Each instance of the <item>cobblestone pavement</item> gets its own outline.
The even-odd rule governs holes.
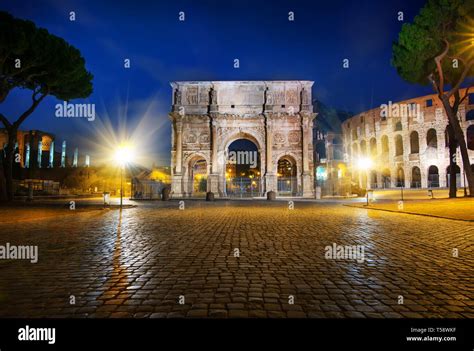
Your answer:
[[[364,203],[352,204],[350,205],[368,209],[369,208],[404,212],[408,213],[426,215],[446,218],[470,221],[474,221],[474,198],[458,198],[456,199],[443,199],[421,200],[408,200],[403,202],[403,209],[399,210],[398,207],[398,201],[377,201],[370,204],[368,208]]]
[[[124,210],[91,211],[65,215],[65,210],[58,210],[58,216],[14,223],[0,221],[0,245],[39,245],[39,262],[34,264],[24,260],[0,260],[0,317],[378,317],[435,317],[474,318],[474,224],[449,220],[346,207],[339,204],[295,203],[295,210],[289,210],[285,202],[218,202],[185,201],[185,210],[179,210],[177,201],[168,202],[140,203],[138,207]],[[334,243],[340,245],[365,245],[365,261],[361,264],[351,260],[325,259],[325,247]],[[453,257],[453,248],[458,250],[458,257]],[[235,257],[235,248],[239,250],[240,257]],[[72,294],[76,304],[70,304]]]

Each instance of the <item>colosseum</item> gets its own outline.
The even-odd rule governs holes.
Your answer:
[[[390,103],[356,115],[342,123],[344,155],[353,184],[365,189],[374,189],[400,187],[413,188],[425,188],[446,187],[449,183],[449,153],[447,142],[447,127],[448,121],[440,100],[436,95],[428,95],[394,103]],[[458,117],[466,138],[471,166],[474,170],[474,93],[470,93],[459,108]],[[458,152],[456,170],[458,187],[463,187],[465,183],[465,178],[462,165],[462,160]],[[461,91],[462,97],[465,91]]]

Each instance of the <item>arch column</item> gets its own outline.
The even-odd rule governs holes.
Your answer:
[[[176,174],[182,174],[182,126],[183,124],[181,120],[177,120],[176,123]]]
[[[309,168],[309,156],[308,147],[310,143],[310,137],[309,133],[312,132],[312,128],[310,128],[311,121],[310,116],[302,114],[301,118],[301,122],[302,144],[302,187],[303,197],[314,197],[313,188],[313,183],[312,174]]]
[[[382,172],[380,171],[376,171],[376,175],[377,187],[379,188],[383,188],[384,184],[383,183]]]
[[[397,187],[398,173],[398,169],[396,166],[395,168],[391,167],[390,169],[391,179],[391,186],[392,188],[396,188]]]
[[[220,197],[224,196],[224,190],[219,188],[219,184],[218,163],[218,123],[215,116],[211,116],[210,124],[211,144],[211,168],[210,166],[211,172],[207,179],[207,191],[213,192],[215,194],[219,193]]]
[[[428,188],[428,169],[427,171],[426,167],[423,167],[420,165],[421,183],[421,187],[425,189]]]
[[[438,167],[439,182],[439,186],[442,188],[447,187],[449,188],[449,184],[447,182],[447,176],[446,167]]]
[[[183,180],[182,167],[182,127],[183,125],[182,118],[178,115],[174,116],[173,131],[174,153],[173,162],[174,160],[174,166],[172,170],[172,187],[171,191],[175,197],[182,197],[184,188]]]
[[[265,115],[266,123],[265,133],[266,153],[266,162],[265,185],[265,192],[273,191],[277,192],[277,179],[276,174],[273,170],[273,166],[272,162],[273,158],[272,148],[273,142],[273,123],[270,119],[268,115]]]
[[[410,190],[412,177],[411,169],[410,167],[406,165],[406,161],[404,162],[405,166],[403,167],[404,175],[404,187]]]

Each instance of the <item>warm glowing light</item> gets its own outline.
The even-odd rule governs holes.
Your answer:
[[[131,163],[133,159],[134,154],[133,149],[131,145],[125,144],[121,144],[116,150],[114,156],[115,161],[122,167]]]
[[[337,175],[338,173],[338,178],[343,178],[346,172],[346,166],[343,164],[339,164],[338,166]]]
[[[472,17],[467,19],[464,23],[460,23],[459,33],[458,31],[457,35],[457,40],[453,43],[452,47],[455,52],[457,57],[462,57],[466,63],[474,57],[474,52],[473,48],[474,44],[474,20]]]
[[[363,157],[359,159],[357,164],[359,169],[363,170],[367,170],[371,168],[372,166],[372,161],[371,159],[366,157]]]

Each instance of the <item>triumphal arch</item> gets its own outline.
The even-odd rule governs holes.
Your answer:
[[[227,197],[236,186],[241,191],[248,191],[254,196],[263,196],[271,190],[280,195],[314,197],[314,187],[312,129],[314,116],[311,95],[313,81],[184,81],[171,83],[173,90],[172,110],[170,114],[172,125],[172,149],[171,153],[172,181],[171,195],[176,198],[194,196],[211,191],[218,197]],[[248,155],[251,151],[235,152],[230,145],[241,139],[248,141],[255,145],[254,152],[258,160]],[[247,161],[253,163],[253,168],[248,168],[243,171],[239,164]],[[234,156],[234,163],[230,165],[230,156]]]

